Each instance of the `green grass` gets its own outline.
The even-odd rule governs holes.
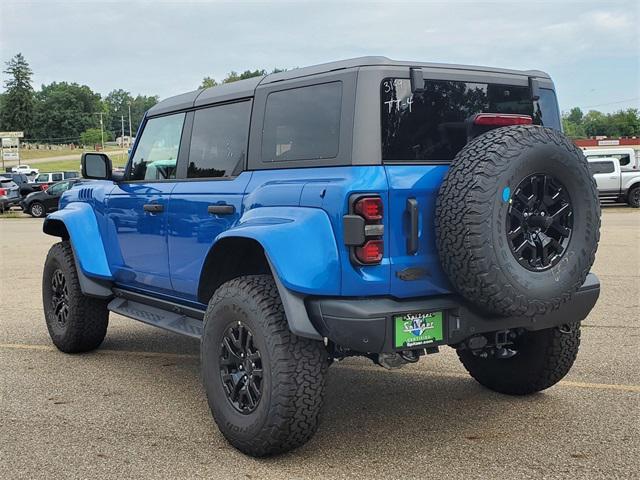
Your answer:
[[[38,169],[41,172],[70,171],[80,171],[80,153],[77,159],[71,160],[61,160],[34,164],[33,167]],[[114,167],[124,167],[127,160],[126,153],[122,154],[114,154],[110,156]]]
[[[80,157],[84,150],[80,148],[74,149],[46,150],[34,150],[20,149],[20,158],[22,163],[26,163],[30,160],[39,159],[44,159],[48,157],[54,157],[70,155],[76,155]],[[108,153],[111,150],[119,150],[119,147],[106,147],[104,151]]]

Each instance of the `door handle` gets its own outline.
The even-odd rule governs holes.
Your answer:
[[[209,214],[228,215],[235,213],[235,206],[227,204],[218,204],[214,205],[210,205],[206,208]]]
[[[414,198],[408,198],[406,204],[406,209],[409,215],[409,237],[407,241],[407,252],[409,255],[413,255],[417,253],[418,249],[418,222],[419,212],[418,208],[419,206],[418,201]]]
[[[164,211],[164,205],[156,203],[151,203],[153,204],[144,204],[143,208],[145,212],[154,213],[160,213]]]

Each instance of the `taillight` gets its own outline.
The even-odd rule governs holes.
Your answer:
[[[350,247],[351,257],[352,262],[361,265],[372,265],[379,264],[382,260],[384,252],[384,243],[383,236],[384,232],[383,217],[383,205],[382,198],[377,195],[367,195],[355,194],[350,197],[349,214],[345,215],[343,219],[345,244]]]
[[[499,126],[522,125],[528,125],[532,124],[532,117],[528,115],[507,114],[487,113],[481,113],[476,115],[473,121],[474,125],[487,126]]]
[[[359,261],[365,264],[375,264],[380,263],[383,257],[384,249],[384,244],[383,240],[369,240],[363,245],[355,248],[355,255]]]
[[[7,191],[6,189],[2,188],[0,188],[0,196],[5,196]]]
[[[382,219],[383,209],[382,199],[379,197],[365,197],[357,200],[354,206],[354,212],[359,215],[360,215],[368,221],[377,221]]]

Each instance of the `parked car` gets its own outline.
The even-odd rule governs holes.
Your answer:
[[[61,172],[50,172],[42,173],[37,176],[34,181],[34,185],[35,189],[41,190],[45,190],[52,184],[62,180],[72,179],[80,177],[79,173],[75,171],[63,171]]]
[[[640,150],[637,151],[630,147],[608,148],[586,148],[582,150],[589,161],[607,158],[617,158],[622,172],[627,171],[640,171]]]
[[[29,181],[28,175],[21,173],[3,173],[2,176],[6,178],[11,178],[19,187],[19,192],[21,197],[24,197],[30,193],[34,191],[33,183]]]
[[[37,168],[33,168],[28,165],[17,165],[12,168],[12,172],[17,173],[23,173],[31,176],[36,175],[40,172]]]
[[[3,212],[9,209],[10,207],[19,203],[21,199],[19,191],[19,186],[10,178],[5,177],[3,173],[3,176],[0,176],[0,211]]]
[[[635,208],[640,208],[640,171],[636,170],[621,170],[620,161],[617,157],[588,157],[589,169],[596,182],[599,196],[602,199],[616,200],[620,202],[624,202]]]
[[[156,104],[145,115],[125,173],[113,174],[111,161],[105,153],[83,153],[81,175],[98,181],[63,193],[59,210],[45,218],[43,232],[61,238],[49,251],[43,270],[43,311],[52,341],[62,352],[84,352],[97,348],[105,337],[110,311],[200,340],[202,376],[209,406],[222,434],[234,446],[248,455],[265,456],[289,451],[307,442],[317,429],[329,363],[350,356],[363,356],[390,370],[414,362],[446,345],[453,347],[470,375],[485,387],[504,394],[527,395],[553,386],[569,372],[579,350],[581,322],[596,304],[600,289],[599,279],[589,272],[596,256],[601,214],[595,184],[581,151],[562,133],[554,83],[545,72],[393,61],[383,57],[365,57],[276,73],[179,95]],[[411,415],[420,418],[424,406],[415,404]]]
[[[28,194],[20,203],[24,212],[29,214],[34,217],[45,217],[47,213],[57,210],[61,195],[75,185],[82,181],[78,179],[72,179],[59,182],[52,185],[47,189],[43,191],[38,191]]]

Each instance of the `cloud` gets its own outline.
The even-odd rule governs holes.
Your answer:
[[[610,97],[631,98],[637,92],[640,3],[629,1],[598,2],[594,1],[451,1],[445,2],[333,2],[204,2],[76,2],[4,3],[0,12],[0,52],[3,60],[21,50],[31,63],[38,84],[58,80],[76,81],[88,84],[103,94],[115,88],[165,96],[195,88],[204,76],[222,77],[230,70],[302,66],[361,55],[385,55],[395,59],[476,64],[549,71],[563,82],[561,90],[585,96],[591,103],[600,103],[607,94],[607,82],[616,86]],[[605,66],[625,73],[626,78],[607,79],[601,68]],[[589,90],[599,91],[597,101],[591,101]]]

